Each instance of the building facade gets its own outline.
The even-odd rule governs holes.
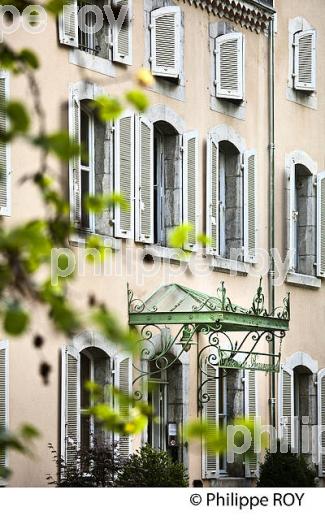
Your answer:
[[[197,355],[208,345],[202,331],[191,338],[190,348],[183,349],[181,340],[175,342],[176,326],[164,323],[150,338],[149,355],[140,361],[144,377],[132,389],[132,383],[137,377],[137,361],[122,353],[118,345],[108,344],[95,330],[87,330],[69,341],[49,328],[45,312],[36,306],[30,334],[19,340],[4,338],[0,345],[0,420],[12,430],[25,421],[36,425],[42,433],[33,461],[11,452],[8,465],[14,470],[8,486],[44,486],[47,474],[56,472],[47,444],[51,443],[67,462],[75,445],[89,446],[92,437],[105,435],[81,414],[89,404],[82,385],[89,378],[104,386],[112,384],[125,391],[139,390],[139,384],[152,383],[142,397],[151,403],[160,421],[151,421],[142,436],[115,438],[125,456],[144,443],[169,452],[188,467],[191,486],[196,480],[212,486],[253,486],[258,472],[258,457],[230,461],[182,438],[182,425],[201,416],[224,427],[238,417],[260,416],[263,425],[275,425],[280,436],[300,453],[304,437],[317,429],[320,447],[314,453],[310,445],[305,455],[314,460],[322,486],[325,475],[325,439],[320,430],[325,424],[325,357],[323,336],[325,256],[325,169],[322,138],[325,134],[325,73],[321,67],[325,51],[325,12],[322,0],[305,3],[301,0],[222,0],[200,1],[162,0],[124,0],[111,3],[129,8],[120,32],[103,17],[101,28],[92,35],[78,31],[77,14],[81,6],[74,1],[58,20],[49,19],[45,32],[32,36],[21,30],[8,38],[14,48],[30,47],[38,53],[42,64],[38,77],[49,131],[63,128],[88,151],[87,156],[72,161],[68,168],[51,160],[69,204],[77,232],[70,240],[81,267],[70,289],[70,296],[82,312],[93,292],[113,310],[124,325],[131,319],[127,284],[150,311],[159,303],[167,314],[213,309],[202,296],[216,297],[223,281],[232,302],[249,310],[261,276],[269,315],[291,293],[290,329],[282,343],[279,371],[224,368],[210,362],[211,349],[203,356]],[[32,171],[38,156],[24,144],[14,143],[10,151],[3,146],[1,156],[8,173],[1,191],[1,212],[9,226],[44,212],[35,187],[19,182],[27,171]],[[102,124],[93,112],[91,102],[103,93],[116,97],[132,87],[134,75],[142,67],[149,69],[156,80],[147,90],[151,108],[143,114],[127,111],[113,123]],[[99,216],[85,211],[82,202],[86,194],[105,194],[119,191],[129,203],[130,211],[108,210]],[[91,234],[100,235],[114,253],[104,273],[84,261],[86,239]],[[44,386],[36,373],[40,355],[32,347],[32,337],[40,327],[46,339],[43,353],[53,368],[50,385]],[[3,73],[0,78],[1,94],[31,102],[25,80]],[[190,254],[183,256],[167,242],[170,231],[186,221],[192,225],[185,248]],[[229,344],[240,343],[247,329],[241,328],[229,332]],[[196,238],[202,232],[211,238],[203,249]],[[273,343],[262,338],[260,349],[267,354]],[[93,14],[87,13],[87,25],[95,24]],[[101,14],[106,2],[95,2]],[[157,358],[164,358],[164,364],[157,368]]]

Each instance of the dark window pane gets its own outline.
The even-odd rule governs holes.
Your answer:
[[[89,166],[89,145],[90,147],[89,138],[90,116],[83,110],[81,108],[81,143],[82,151],[81,164],[85,166]]]
[[[80,387],[81,409],[84,409],[90,406],[89,393],[85,388],[85,383],[91,379],[90,364],[90,360],[86,355],[82,354],[80,356]]]
[[[89,178],[89,171],[81,169],[81,199],[82,203],[81,222],[82,227],[86,229],[90,227],[89,213],[85,208],[85,200],[89,194],[90,187]]]

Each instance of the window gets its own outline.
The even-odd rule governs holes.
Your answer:
[[[233,143],[228,141],[218,141],[211,132],[208,139],[207,156],[207,227],[206,231],[211,240],[208,252],[227,259],[242,260],[249,262],[255,262],[256,240],[256,154],[254,150],[241,153]]]
[[[93,225],[91,221],[91,216],[88,211],[85,204],[88,196],[94,193],[94,119],[93,115],[87,106],[87,102],[81,102],[80,109],[80,139],[81,147],[80,170],[81,211],[81,228],[85,230],[93,229]]]
[[[4,142],[0,142],[0,216],[9,216],[11,211],[10,188],[10,168],[9,145]],[[9,77],[7,72],[0,70],[0,134],[4,134],[7,130],[7,120],[4,109],[4,105],[8,99],[9,93]]]
[[[148,443],[155,449],[168,452],[174,461],[182,462],[182,442],[180,436],[183,423],[184,408],[183,397],[183,380],[182,363],[170,354],[166,358],[171,366],[166,370],[159,370],[155,361],[149,362],[150,375],[148,379],[149,386],[148,393],[148,403],[152,406],[154,417],[150,419],[148,424],[147,439]]]
[[[127,457],[130,452],[130,437],[114,435],[114,439],[104,432],[100,426],[96,425],[92,419],[84,415],[83,411],[91,404],[89,394],[85,389],[85,382],[89,380],[98,383],[102,389],[101,402],[105,402],[115,407],[119,404],[115,402],[109,387],[113,385],[126,394],[131,394],[132,376],[132,365],[131,360],[127,355],[117,354],[106,346],[95,347],[89,342],[93,339],[87,337],[84,342],[87,346],[68,346],[63,349],[62,356],[62,401],[61,410],[62,414],[61,425],[61,455],[66,464],[71,465],[75,463],[76,450],[89,447],[93,442],[102,443],[106,441],[118,442],[119,452],[122,457]],[[127,418],[130,408],[121,403],[120,413]],[[76,345],[83,344],[83,338],[75,341]]]
[[[317,110],[318,103],[317,94],[317,51],[316,47],[317,41],[317,36],[315,28],[305,19],[300,16],[289,20],[288,28],[289,38],[288,37],[289,47],[287,99],[291,101],[312,109]]]
[[[320,432],[319,441],[320,445],[319,467],[319,477],[325,477],[325,369],[321,369],[318,373],[317,381],[318,403],[318,424],[320,428]]]
[[[91,381],[99,385],[102,390],[102,395],[98,397],[98,401],[112,404],[112,397],[110,391],[110,386],[112,383],[112,378],[111,359],[106,353],[96,348],[87,348],[80,353],[80,444],[81,448],[88,448],[96,441],[97,444],[101,444],[108,440],[108,436],[107,432],[97,425],[93,418],[83,414],[87,409],[95,404],[90,398],[90,394],[85,387],[87,381]]]
[[[244,36],[240,33],[231,32],[215,38],[215,73],[216,97],[228,99],[234,101],[242,101],[244,97]]]
[[[290,178],[290,187],[289,191],[290,195],[289,205],[290,233],[291,243],[290,266],[292,271],[305,275],[315,276],[316,254],[316,193],[313,176],[306,166],[292,163],[292,175]]]
[[[65,5],[62,13],[59,19],[59,37],[60,43],[79,49],[89,55],[106,60],[112,60],[127,65],[132,65],[132,0],[115,0],[111,3],[106,0],[98,0],[94,3],[89,1],[74,0]],[[120,29],[116,22],[124,18]],[[81,27],[82,20],[84,27]]]
[[[115,191],[122,194],[129,203],[130,211],[124,212],[118,207],[115,211],[115,235],[122,238],[133,238],[137,241],[147,244],[155,243],[164,246],[168,245],[168,237],[169,231],[182,222],[188,222],[192,225],[188,243],[183,246],[191,250],[195,250],[198,230],[198,181],[198,137],[197,132],[191,132],[180,135],[172,125],[166,121],[159,121],[153,124],[147,117],[126,113],[115,124],[114,143],[115,155]]]
[[[178,79],[180,75],[180,70],[181,58],[180,54],[181,38],[181,9],[178,7],[162,7],[151,12],[151,23],[150,27],[151,35],[151,70],[153,75],[168,78]]]
[[[8,343],[5,341],[1,341],[0,344],[0,432],[6,431],[8,428],[8,414],[9,410],[8,399],[8,392],[9,388],[8,379]],[[8,463],[7,456],[8,455],[6,450],[0,448],[0,469],[3,470],[7,467]],[[0,476],[0,485],[2,482]]]
[[[317,175],[317,275],[320,277],[325,277],[325,172],[322,172]]]
[[[69,131],[71,138],[81,147],[81,154],[72,158],[69,165],[70,202],[71,220],[80,231],[87,232],[94,232],[108,236],[112,234],[112,216],[109,210],[105,210],[100,216],[88,212],[85,203],[87,197],[96,193],[101,195],[110,193],[113,189],[109,164],[112,158],[112,151],[109,144],[110,125],[102,123],[98,118],[91,106],[91,102],[95,97],[96,87],[89,83],[81,82],[70,88],[69,103]]]
[[[321,395],[321,387],[317,388],[315,385],[317,379],[318,363],[312,359],[309,355],[302,352],[297,352],[286,360],[280,373],[279,384],[279,419],[280,437],[284,449],[290,446],[293,452],[301,454],[307,457],[308,464],[312,462],[311,457],[313,449],[312,428],[317,422],[317,398],[320,405]],[[322,371],[318,374],[321,378]]]
[[[305,31],[300,31],[294,34],[294,39],[293,43],[294,49],[294,68],[293,72],[294,84],[294,89],[307,92],[314,92],[316,89],[316,32],[313,30],[307,30]]]
[[[169,232],[181,223],[182,219],[181,194],[181,164],[179,160],[180,152],[180,137],[174,129],[168,124],[163,122],[159,122],[154,125],[154,242],[163,245],[167,245]]]
[[[219,369],[210,363],[207,357],[203,370],[203,385],[201,391],[205,396],[203,404],[202,416],[204,420],[208,421],[213,430],[216,425],[223,429],[233,422],[236,418],[244,415],[248,419],[254,419],[257,414],[257,389],[256,372],[252,371],[245,371],[243,379],[243,374],[240,370],[230,369]],[[253,454],[246,458],[236,455],[233,462],[227,460],[227,457],[223,454],[216,455],[215,451],[206,447],[203,451],[203,478],[213,479],[223,477],[255,477],[258,463],[256,456]]]

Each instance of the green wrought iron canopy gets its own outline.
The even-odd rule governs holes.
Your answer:
[[[197,363],[200,373],[200,382],[198,386],[198,401],[199,407],[211,398],[205,390],[209,381],[223,377],[227,369],[254,370],[268,372],[279,372],[280,366],[282,340],[289,328],[290,314],[290,293],[285,297],[281,306],[268,313],[266,308],[261,279],[250,308],[246,309],[238,305],[233,304],[228,296],[223,281],[218,289],[215,297],[176,284],[172,284],[161,287],[145,301],[135,298],[133,292],[128,288],[129,325],[140,329],[139,365],[133,364],[136,375],[133,384],[156,377],[173,366],[181,357],[184,352],[188,352],[196,343],[196,334],[201,333],[205,338],[205,342],[197,351]],[[263,344],[263,340],[268,344],[273,344],[273,348],[266,348],[261,352],[256,351],[257,346]],[[143,392],[139,389],[134,392],[138,399],[143,398]],[[208,366],[217,368],[213,377],[208,370]],[[177,355],[169,356],[174,346],[177,346]],[[235,339],[232,333],[241,333],[239,339]],[[275,349],[275,340],[278,340],[279,347]]]
[[[187,288],[178,284],[172,284],[161,287],[156,291],[144,302],[135,298],[133,292],[128,288],[129,314],[129,325],[140,326],[154,324],[181,324],[196,325],[196,333],[208,325],[218,325],[224,332],[239,331],[285,331],[289,330],[290,310],[290,293],[283,301],[283,306],[275,308],[270,314],[265,308],[265,299],[263,294],[262,279],[249,309],[233,304],[228,296],[223,281],[217,291],[217,296],[211,296],[192,289]]]

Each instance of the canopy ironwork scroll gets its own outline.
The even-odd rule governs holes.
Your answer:
[[[207,389],[210,381],[219,379],[224,376],[226,370],[232,369],[271,372],[278,372],[280,368],[282,342],[288,328],[290,317],[290,293],[283,300],[283,305],[269,312],[266,308],[261,279],[249,310],[234,304],[228,296],[223,281],[218,289],[215,297],[177,286],[177,294],[182,296],[169,304],[170,308],[162,308],[160,301],[153,297],[146,301],[135,298],[133,292],[128,289],[129,314],[130,325],[139,327],[139,337],[138,360],[134,364],[135,378],[133,382],[135,389],[135,397],[139,399],[143,398],[142,383],[159,376],[179,361],[195,345],[197,349],[197,361],[199,374],[198,391],[198,405],[201,406],[210,399]],[[203,335],[207,340],[202,348],[198,347],[197,334]],[[279,345],[274,354],[267,346],[272,342]],[[168,286],[169,300],[173,300],[173,286]],[[235,340],[231,335],[232,331],[241,333],[241,338]],[[213,378],[207,368],[208,366],[215,368]],[[184,301],[189,301],[192,305],[184,309]],[[265,350],[256,350],[263,344]],[[171,331],[170,326],[173,326],[173,335]]]

